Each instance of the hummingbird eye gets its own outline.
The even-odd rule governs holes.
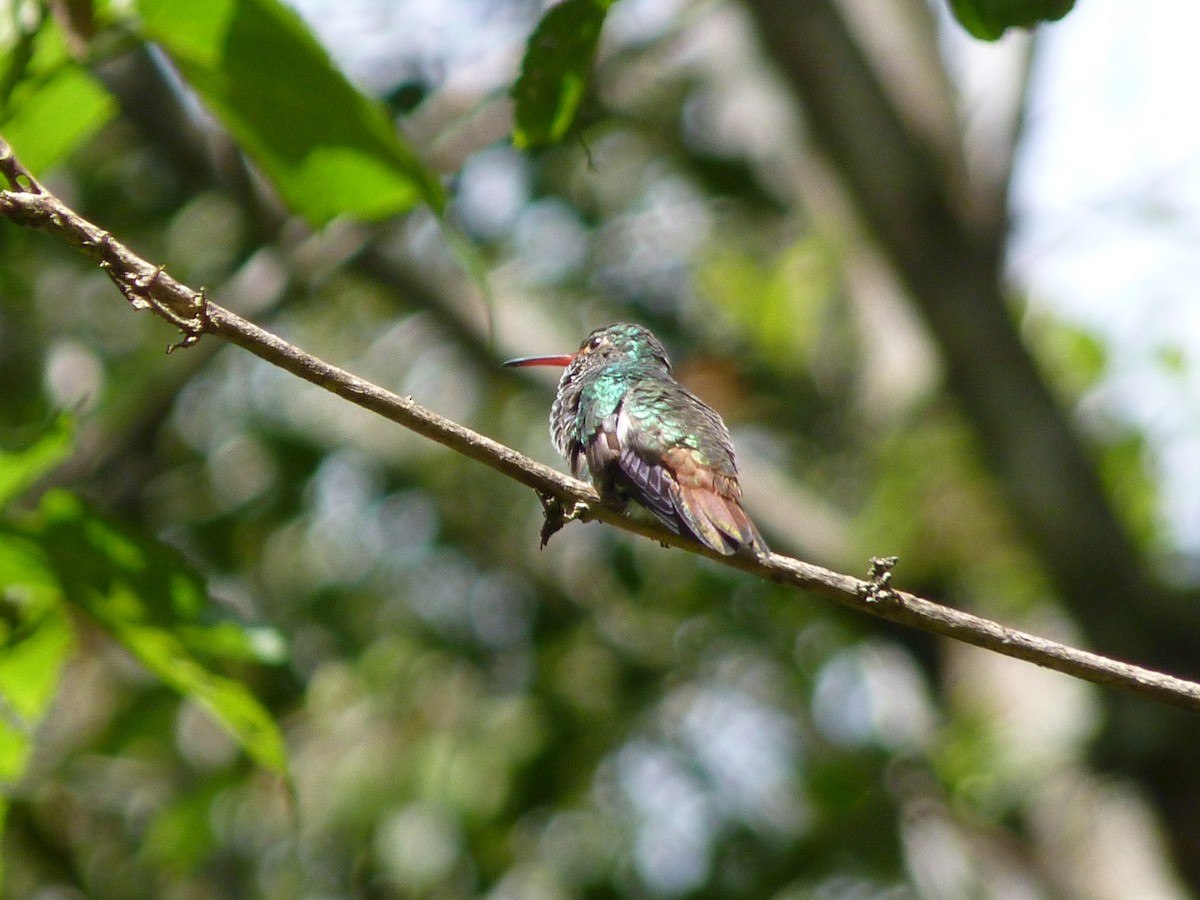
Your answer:
[[[593,351],[599,348],[603,340],[602,336],[596,335],[591,338],[587,343],[586,346],[589,351]]]

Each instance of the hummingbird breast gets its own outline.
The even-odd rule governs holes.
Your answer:
[[[550,420],[550,431],[553,444],[560,454],[569,461],[573,477],[583,479],[587,474],[582,455],[585,448],[581,439],[583,426],[581,410],[585,380],[582,367],[574,362],[564,372],[551,407]]]

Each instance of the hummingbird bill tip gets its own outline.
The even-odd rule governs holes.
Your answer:
[[[555,366],[560,367],[568,367],[574,358],[573,354],[560,355],[525,357],[508,360],[503,363],[503,367]]]

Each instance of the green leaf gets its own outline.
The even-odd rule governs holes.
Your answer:
[[[1158,484],[1150,472],[1148,461],[1153,458],[1153,453],[1148,449],[1146,435],[1131,430],[1123,435],[1110,435],[1105,444],[1099,447],[1098,465],[1105,492],[1122,518],[1129,532],[1148,553],[1154,546],[1161,546],[1166,527],[1162,517],[1163,499]]]
[[[208,669],[198,659],[193,645],[199,645],[202,652],[229,646],[228,623],[203,627],[199,617],[208,610],[203,582],[174,549],[119,527],[90,513],[77,498],[61,490],[48,493],[42,502],[41,536],[67,599],[88,613],[130,651],[145,667],[173,689],[199,703],[230,731],[252,758],[270,770],[286,775],[287,759],[282,735],[269,713],[241,683]],[[254,644],[249,635],[239,650]]]
[[[33,484],[38,479],[50,471],[69,455],[72,446],[73,426],[71,417],[65,413],[57,416],[34,442],[24,449],[15,451],[0,450],[0,508],[6,506],[11,500]]]
[[[193,653],[213,659],[274,665],[282,664],[287,658],[287,649],[283,637],[272,628],[250,628],[228,620],[213,624],[201,626],[179,625],[174,630],[183,642]]]
[[[523,61],[521,74],[512,91],[516,102],[513,140],[516,146],[525,149],[555,143],[564,137],[574,120],[585,93],[592,71],[597,44],[605,17],[614,0],[565,0],[547,11],[529,40]]]
[[[61,594],[50,560],[36,540],[5,527],[0,529],[0,784],[11,784],[23,774],[32,746],[33,734],[51,703],[73,642],[69,619],[61,602]]]
[[[763,260],[737,247],[736,241],[725,240],[705,255],[705,262],[697,269],[696,284],[699,294],[712,303],[722,316],[736,324],[742,337],[754,352],[782,371],[802,371],[811,366],[818,347],[837,276],[828,248],[818,239],[806,238],[785,249],[773,259]]]
[[[1085,392],[1093,388],[1110,367],[1109,348],[1096,335],[1064,319],[1046,313],[1032,312],[1025,315],[1023,329],[1027,340],[1031,345],[1050,385],[1059,391],[1065,405],[1074,405]]]
[[[90,594],[82,605],[103,625],[152,673],[181,694],[193,699],[223,724],[259,764],[281,775],[287,774],[287,757],[282,735],[269,713],[241,683],[211,671],[198,662],[178,636],[167,629],[142,623],[131,613],[140,606],[140,599],[121,584],[115,584],[107,595]]]
[[[949,0],[951,8],[963,27],[975,37],[990,41],[996,40],[1010,27],[1031,28],[1042,22],[1059,20],[1073,8],[1075,0]]]
[[[0,644],[8,641],[11,634],[25,619],[38,616],[59,600],[61,593],[59,582],[51,568],[50,560],[41,545],[36,539],[5,526],[0,526],[0,591]]]
[[[137,0],[144,35],[167,51],[183,77],[274,184],[288,205],[318,226],[343,213],[371,220],[400,212],[423,200],[439,212],[445,203],[441,183],[401,138],[382,107],[357,91],[334,66],[329,57],[297,15],[276,0]]]
[[[230,780],[218,777],[193,786],[179,798],[163,807],[148,822],[139,849],[139,855],[173,872],[192,872],[202,865],[215,845],[213,827],[213,803],[220,794],[230,788]]]
[[[33,735],[55,695],[64,666],[74,645],[69,616],[60,604],[47,609],[38,620],[22,628],[15,638],[0,648],[0,772],[0,784],[11,784],[23,774],[32,746]]]
[[[0,532],[0,597],[5,638],[0,645],[0,787],[9,787],[24,775],[33,749],[36,732],[52,702],[74,645],[71,622],[58,593],[47,559],[35,542],[11,533]],[[0,791],[0,823],[2,827],[8,808],[7,791]]]
[[[26,166],[37,175],[68,155],[112,117],[116,109],[115,101],[91,75],[70,57],[63,38],[51,17],[46,17],[28,32],[11,31],[9,42],[0,37],[0,56],[7,60],[0,78],[0,132]]]

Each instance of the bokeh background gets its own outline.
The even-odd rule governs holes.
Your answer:
[[[1088,0],[1058,24],[984,45],[925,0],[620,0],[609,13],[577,132],[548,150],[514,149],[510,89],[543,5],[525,0],[303,0],[295,6],[355,85],[388,104],[399,128],[450,187],[445,222],[423,208],[377,224],[340,219],[316,231],[290,212],[152,47],[97,39],[89,63],[120,111],[45,179],[67,202],[185,282],[315,354],[553,465],[546,423],[555,375],[499,369],[507,356],[571,351],[592,327],[627,318],[647,324],[669,345],[679,378],[721,411],[735,435],[748,507],[774,549],[857,575],[871,555],[898,554],[901,587],[1045,635],[1189,676],[1200,675],[1197,299],[1200,134],[1194,120],[1196,12],[1183,3]],[[248,664],[234,673],[270,708],[285,732],[297,794],[251,763],[205,712],[149,676],[120,644],[81,616],[77,648],[8,813],[3,853],[7,895],[36,898],[790,898],[1184,898],[1200,894],[1200,719],[987,653],[869,620],[599,525],[570,525],[539,551],[540,506],[529,490],[210,338],[167,357],[172,330],[126,304],[101,272],[48,236],[6,225],[0,231],[0,420],[9,444],[58,408],[77,412],[76,450],[52,478],[113,518],[176,547],[205,576],[213,602],[281,650],[277,665]]]

